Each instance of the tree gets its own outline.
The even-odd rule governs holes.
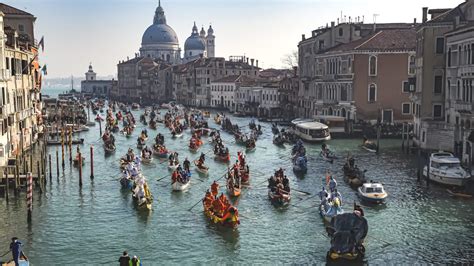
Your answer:
[[[297,50],[293,50],[291,53],[285,54],[281,61],[283,64],[283,68],[289,69],[293,69],[293,68],[298,66],[298,52]]]

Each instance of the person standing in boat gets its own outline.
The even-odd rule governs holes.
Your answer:
[[[186,173],[190,172],[190,162],[187,157],[186,157],[183,163],[183,166]]]
[[[141,264],[140,260],[137,256],[133,256],[133,258],[131,260],[130,265],[133,266],[140,266]]]
[[[329,187],[331,192],[334,192],[337,186],[337,181],[333,178],[335,177],[331,176],[329,182]]]
[[[338,190],[336,189],[335,188],[333,193],[331,193],[331,198],[334,202],[336,198],[339,199],[339,203],[341,207],[342,205],[342,196]]]
[[[120,266],[129,266],[130,264],[130,258],[127,251],[124,251],[122,256],[120,257],[118,261],[120,264]]]
[[[10,249],[12,253],[13,259],[15,263],[15,266],[19,266],[19,263],[20,257],[22,253],[22,245],[23,245],[20,241],[19,242],[17,237],[13,237],[11,240],[13,241],[10,244]]]

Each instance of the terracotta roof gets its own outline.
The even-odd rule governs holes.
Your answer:
[[[445,12],[437,17],[426,22],[427,23],[454,23],[455,18],[458,16],[460,17],[460,21],[466,21],[465,14],[464,16],[465,9],[464,11],[465,6],[468,1],[467,1],[460,4],[456,7],[451,9],[434,9],[435,12],[438,12],[445,11]]]
[[[33,15],[29,13],[11,6],[7,5],[3,3],[0,3],[0,11],[2,12],[6,15],[21,15],[32,16],[33,18]]]
[[[383,51],[406,50],[414,50],[416,46],[416,32],[414,27],[410,29],[395,29],[381,30],[366,37],[346,44],[342,44],[333,48],[328,50],[326,53],[337,52],[341,52],[354,50],[361,51],[369,50],[374,51]]]

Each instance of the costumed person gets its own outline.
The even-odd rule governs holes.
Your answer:
[[[330,179],[329,183],[329,187],[331,192],[335,192],[333,191],[335,190],[337,186],[337,182],[334,178],[334,177],[331,176]]]
[[[10,250],[12,253],[13,261],[15,262],[15,266],[19,266],[19,263],[20,257],[22,253],[22,245],[23,245],[20,241],[19,242],[17,237],[13,237],[11,240],[13,241],[10,244]]]

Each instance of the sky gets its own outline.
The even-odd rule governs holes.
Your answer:
[[[324,0],[161,0],[168,23],[177,33],[181,49],[184,50],[184,41],[190,36],[194,20],[199,27],[207,28],[211,23],[216,37],[216,56],[227,58],[232,55],[242,55],[259,60],[259,66],[265,68],[279,68],[283,66],[282,58],[296,49],[303,33],[310,37],[312,30],[330,23],[341,17],[364,17],[365,23],[373,23],[374,13],[378,23],[395,22],[413,22],[414,18],[421,22],[422,7],[437,8],[452,8],[463,2],[460,0]],[[118,62],[134,56],[139,50],[142,36],[147,27],[152,24],[155,10],[159,0],[5,0],[4,3],[26,11],[36,16],[35,33],[38,40],[44,35],[45,51],[40,54],[40,61],[48,67],[48,77],[84,76],[90,62],[99,76],[116,75]]]

